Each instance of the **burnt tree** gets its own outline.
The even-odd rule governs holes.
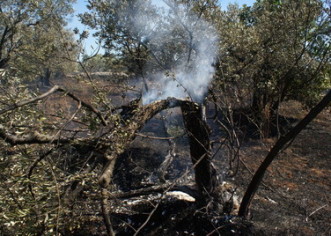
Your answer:
[[[111,186],[114,168],[117,160],[120,156],[129,146],[136,136],[137,132],[144,126],[144,124],[162,110],[175,107],[181,107],[185,126],[187,130],[189,140],[191,157],[194,167],[196,184],[198,188],[199,202],[206,205],[211,201],[215,199],[216,173],[211,163],[209,133],[209,129],[203,118],[201,106],[197,103],[170,98],[152,103],[144,106],[140,106],[138,101],[111,111],[116,116],[117,113],[119,121],[109,120],[97,109],[87,102],[82,100],[74,94],[58,86],[55,86],[47,92],[38,96],[4,107],[0,112],[0,116],[6,113],[28,105],[35,104],[39,101],[48,97],[55,93],[62,93],[69,97],[78,103],[78,108],[88,110],[94,114],[100,122],[100,129],[107,130],[101,134],[84,138],[84,137],[79,138],[68,135],[62,135],[58,132],[39,133],[38,131],[28,131],[23,134],[16,134],[6,127],[0,124],[0,138],[12,145],[33,144],[49,144],[53,145],[64,144],[73,145],[76,147],[84,147],[99,153],[103,156],[106,161],[99,178],[99,182],[101,191],[101,203],[105,224],[109,235],[114,235],[110,218],[110,208],[109,201],[112,195]],[[43,159],[39,158],[34,164],[30,172]],[[128,114],[120,114],[124,112]]]
[[[215,191],[217,183],[216,172],[211,163],[210,152],[209,129],[206,123],[203,119],[201,108],[198,104],[193,102],[180,100],[172,98],[155,102],[145,106],[140,107],[132,111],[130,119],[126,121],[125,125],[119,126],[112,131],[112,137],[109,136],[105,138],[103,145],[109,141],[109,148],[104,152],[104,156],[108,160],[100,177],[99,181],[103,198],[101,203],[106,226],[108,230],[108,235],[113,235],[113,232],[109,215],[110,215],[110,208],[108,200],[111,195],[109,191],[112,180],[115,164],[120,155],[125,151],[136,136],[136,132],[140,130],[148,120],[149,120],[162,110],[180,106],[182,110],[185,126],[187,130],[189,139],[191,157],[194,167],[196,184],[197,184],[200,195],[200,203],[207,205],[210,201],[215,199]],[[121,134],[120,136],[114,135],[121,132],[125,134],[125,139]]]
[[[210,136],[210,130],[207,124],[203,118],[202,106],[195,103],[189,102],[183,102],[181,106],[185,127],[188,133],[190,147],[190,151],[192,162],[194,166],[195,176],[195,180],[197,185],[203,201],[209,200],[214,197],[215,187],[218,185],[216,175],[216,171],[211,163],[211,156],[209,134]]]

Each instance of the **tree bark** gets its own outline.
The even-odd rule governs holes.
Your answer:
[[[214,168],[211,163],[210,146],[210,142],[209,138],[210,132],[209,128],[203,118],[202,110],[202,106],[195,103],[183,103],[181,107],[183,115],[184,123],[188,133],[190,148],[192,162],[194,166],[195,176],[195,180],[202,197],[203,197],[202,201],[207,201],[211,198],[215,196],[215,189],[217,185],[217,179],[216,172]]]

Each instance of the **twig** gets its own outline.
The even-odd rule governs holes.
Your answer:
[[[39,96],[22,101],[9,106],[6,108],[2,110],[0,110],[0,115],[1,115],[7,112],[29,104],[34,103],[47,97],[59,90],[60,87],[56,85],[55,86],[50,89],[50,90],[43,94]]]
[[[239,160],[242,164],[253,177],[254,174],[252,170],[250,170],[250,169],[247,165],[244,160],[241,160],[243,159],[239,157]],[[266,188],[274,192],[275,190],[267,185],[263,180],[261,183],[265,188]]]
[[[310,217],[317,212],[322,209],[328,206],[328,204],[326,204],[318,208],[311,213],[306,217],[306,221],[308,222],[308,218]]]
[[[60,222],[61,203],[60,191],[59,184],[59,183],[56,176],[54,171],[53,168],[54,165],[52,163],[48,162],[49,168],[51,171],[52,176],[55,182],[56,192],[58,203],[57,211],[56,222],[56,228],[55,226],[56,231],[56,235],[58,235],[59,228]]]
[[[89,81],[90,81],[93,88],[97,95],[98,95],[98,97],[101,92],[99,88],[97,87],[93,81],[93,80],[90,74],[86,68],[80,60],[79,62],[78,62],[81,67],[83,70]],[[109,109],[107,110],[111,110],[111,107],[106,103],[105,102],[103,98],[101,98],[101,102]],[[102,121],[105,126],[107,125],[107,121],[106,123],[105,121],[102,117],[101,113],[99,112],[98,111],[99,115],[99,117]],[[95,53],[94,57],[96,55]]]
[[[216,228],[205,236],[210,236],[215,235],[213,234],[217,232],[219,236],[220,235],[219,231],[217,231],[225,227],[225,225],[221,225],[223,226],[220,226]]]
[[[62,125],[62,126],[57,132],[54,137],[56,137],[60,135],[60,134],[63,130],[75,117],[81,108],[82,104],[80,100],[78,103],[79,103],[77,109],[67,121],[66,123]],[[54,140],[51,142],[52,143]]]
[[[162,201],[162,199],[163,195],[162,195],[159,200],[159,201],[152,211],[150,213],[148,217],[145,221],[137,230],[134,234],[134,236],[137,236],[140,232],[147,224],[150,220],[153,215],[159,206]]]
[[[136,135],[142,137],[151,139],[166,140],[175,139],[179,137],[180,136],[174,137],[163,137],[153,136],[145,135],[141,133],[136,133]]]

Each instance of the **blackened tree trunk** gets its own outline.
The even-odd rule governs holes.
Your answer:
[[[47,67],[44,71],[44,74],[41,79],[42,85],[47,87],[51,86],[50,80],[52,73],[52,71],[48,68]]]
[[[190,151],[192,162],[194,166],[195,176],[195,180],[202,197],[204,201],[208,201],[211,198],[215,197],[215,189],[217,185],[217,179],[216,172],[211,162],[210,142],[209,138],[210,132],[209,128],[203,118],[202,107],[195,103],[188,103],[182,103],[181,106],[185,126],[188,133],[190,147]]]

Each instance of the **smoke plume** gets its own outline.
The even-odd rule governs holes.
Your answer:
[[[140,0],[136,4],[136,9],[128,14],[132,19],[132,24],[128,27],[132,34],[146,46],[150,55],[150,60],[147,64],[145,71],[146,78],[151,82],[148,90],[143,93],[143,103],[148,104],[154,101],[170,97],[174,97],[180,99],[190,99],[196,102],[201,102],[207,94],[208,86],[212,79],[214,74],[214,69],[213,64],[217,54],[217,49],[218,39],[216,31],[211,24],[210,24],[191,10],[192,6],[181,4],[177,4],[171,0],[158,1],[154,0],[150,1]]]

